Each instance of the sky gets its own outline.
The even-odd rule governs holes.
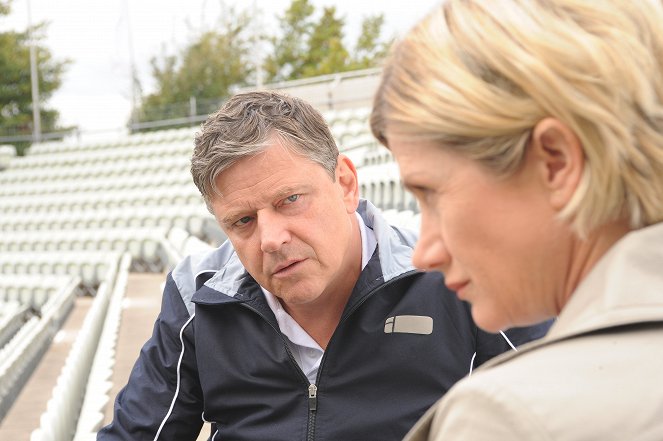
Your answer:
[[[49,22],[42,44],[48,47],[56,59],[72,60],[63,77],[63,83],[48,104],[59,111],[61,125],[76,125],[84,132],[96,133],[121,131],[129,118],[132,100],[131,75],[132,59],[144,93],[152,92],[154,86],[150,72],[150,59],[162,53],[176,53],[189,42],[196,29],[211,29],[220,17],[223,1],[216,0],[12,0],[10,16],[0,18],[0,30],[24,30],[27,26],[29,8],[32,23]],[[345,30],[351,45],[359,31],[362,18],[379,13],[385,15],[385,31],[390,35],[402,35],[441,0],[311,0],[319,14],[324,6],[336,6],[338,14],[346,20]],[[260,24],[266,29],[277,26],[276,17],[282,15],[291,0],[224,0],[226,4],[258,14]]]

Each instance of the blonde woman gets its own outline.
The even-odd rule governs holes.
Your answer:
[[[552,317],[558,317],[545,339],[492,361],[455,386],[409,433],[407,440],[663,440],[663,125],[663,6],[656,0],[448,0],[422,21],[395,48],[387,63],[371,119],[373,132],[395,155],[404,182],[416,196],[422,209],[421,234],[413,259],[420,269],[444,271],[446,285],[471,304],[475,323],[489,331],[531,324]]]

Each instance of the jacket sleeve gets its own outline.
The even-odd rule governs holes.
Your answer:
[[[111,424],[101,429],[97,436],[97,440],[106,441],[128,440],[135,441],[187,441],[196,439],[202,426],[203,401],[197,368],[193,335],[194,320],[195,314],[190,316],[173,279],[169,274],[164,292],[160,314],[155,323],[152,336],[143,347],[130,375],[128,383],[120,392],[115,400],[113,420]]]
[[[512,350],[510,342],[517,348],[521,345],[536,340],[545,336],[553,321],[549,320],[532,326],[512,328],[504,331],[505,336],[499,333],[495,334],[489,333],[477,328],[476,337],[476,355],[473,367],[477,367],[494,357],[502,353]]]

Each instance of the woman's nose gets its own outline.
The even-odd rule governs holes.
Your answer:
[[[420,237],[415,248],[412,260],[415,267],[424,270],[440,270],[450,263],[451,257],[435,223],[432,223],[422,215]]]

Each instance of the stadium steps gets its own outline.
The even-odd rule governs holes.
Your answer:
[[[58,377],[93,300],[90,296],[77,297],[72,311],[46,352],[35,370],[5,417],[0,424],[0,440],[13,441],[29,441],[31,433],[35,428],[39,427],[41,414],[46,410],[47,403],[55,386]]]
[[[154,322],[160,310],[162,286],[166,278],[166,274],[158,273],[131,273],[128,278],[127,287],[124,299],[116,349],[116,358],[112,378],[113,385],[108,395],[112,398],[105,410],[104,426],[112,420],[113,402],[120,389],[126,384],[131,370],[145,341],[151,336]]]

